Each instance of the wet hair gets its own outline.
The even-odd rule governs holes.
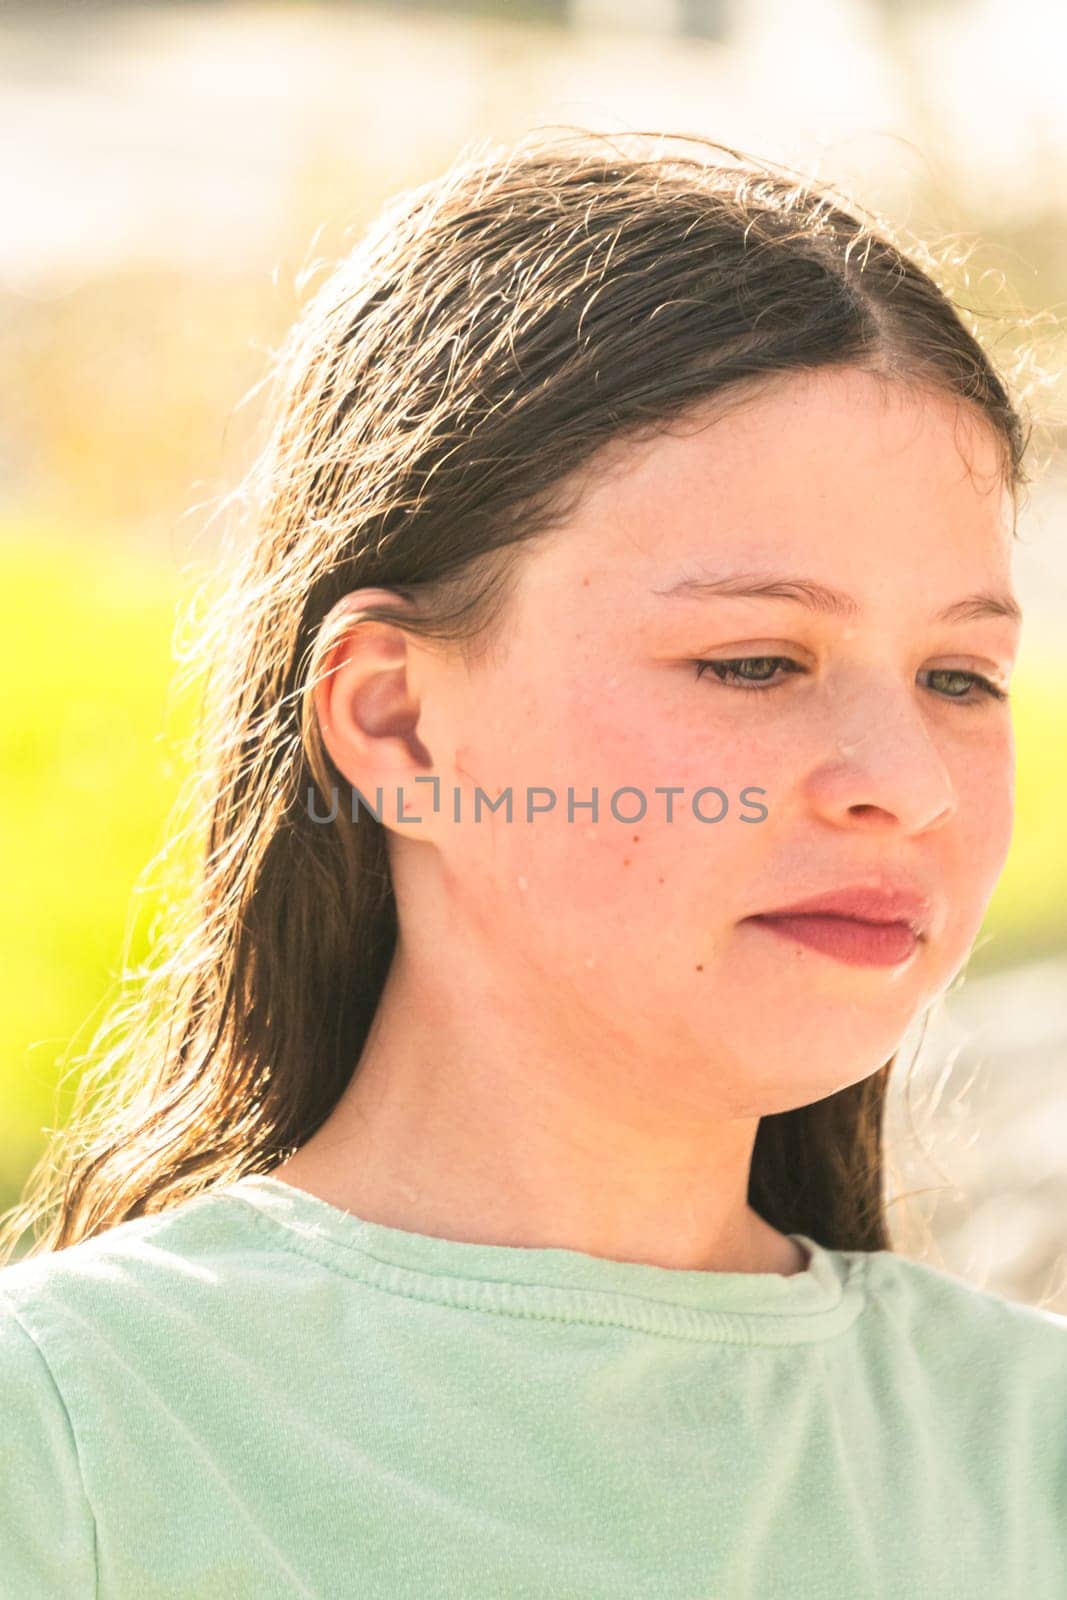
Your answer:
[[[367,813],[317,823],[343,780],[324,751],[311,695],[336,640],[361,617],[381,618],[470,654],[486,650],[505,624],[525,545],[558,529],[616,448],[654,436],[695,406],[726,405],[785,375],[843,366],[955,398],[987,420],[1013,493],[1023,482],[1028,431],[993,363],[917,254],[893,243],[888,229],[826,187],[695,135],[611,135],[538,128],[514,145],[461,156],[440,176],[393,199],[304,305],[272,367],[261,447],[240,492],[252,524],[198,638],[206,688],[181,844],[196,866],[152,964],[113,1007],[88,1051],[71,1119],[55,1133],[6,1229],[9,1247],[33,1223],[32,1253],[55,1249],[281,1161],[309,1138],[334,1109],[359,1059],[393,954],[398,925],[384,828]],[[748,1201],[769,1224],[840,1249],[888,1249],[882,1121],[893,1058],[866,1079],[809,1105],[761,1118],[753,1150]],[[347,613],[337,602],[365,585],[388,590],[398,601]]]

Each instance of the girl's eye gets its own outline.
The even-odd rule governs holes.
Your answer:
[[[778,656],[758,656],[747,658],[738,658],[726,660],[704,660],[696,662],[698,680],[705,670],[710,670],[720,682],[727,686],[745,689],[758,688],[766,684],[776,687],[771,681],[780,664],[785,664],[794,672],[805,670],[789,658]],[[748,668],[757,669],[750,675],[742,670]]]
[[[725,686],[746,691],[779,687],[784,680],[774,678],[780,667],[787,669],[787,676],[804,673],[808,670],[791,658],[780,656],[758,656],[718,660],[700,660],[696,662],[698,679],[707,671],[712,672],[717,680]],[[934,669],[925,675],[930,679],[952,680],[958,685],[962,684],[962,691],[935,689],[936,693],[947,699],[970,705],[979,704],[982,699],[1007,700],[1010,696],[983,675],[956,669]]]
[[[1009,698],[1008,691],[1003,690],[982,675],[957,669],[934,669],[927,675],[931,678],[941,678],[965,682],[963,694],[950,693],[945,697],[973,704],[978,702],[967,698],[968,692],[973,688],[977,693],[979,699],[984,698],[1005,701]]]

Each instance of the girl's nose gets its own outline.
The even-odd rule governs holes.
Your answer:
[[[831,729],[825,752],[818,758],[809,776],[808,791],[812,802],[833,822],[864,821],[915,833],[943,824],[954,812],[958,803],[955,785],[933,730],[912,697],[898,691],[870,695],[850,705],[846,718]]]

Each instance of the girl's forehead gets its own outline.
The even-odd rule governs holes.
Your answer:
[[[577,569],[603,590],[606,578],[633,576],[669,584],[673,569],[728,558],[732,564],[773,568],[805,558],[839,571],[988,564],[1008,555],[1014,522],[1014,498],[1000,471],[995,439],[974,438],[978,449],[961,448],[951,417],[886,438],[880,446],[843,416],[837,429],[813,429],[805,444],[769,435],[766,451],[740,450],[729,419],[701,433],[656,441],[632,467],[600,482],[531,562],[546,583],[557,575],[572,580]]]
[[[796,472],[776,475],[768,454],[740,470],[728,431],[741,414],[706,429],[645,444],[633,470],[600,482],[567,523],[526,556],[516,619],[522,634],[539,645],[554,631],[662,642],[716,624],[765,632],[778,622],[853,627],[884,620],[895,631],[930,622],[948,606],[982,592],[1011,596],[1013,496],[997,470],[996,441],[990,428],[980,472],[971,472],[957,449],[956,409],[951,399],[934,419],[938,432],[915,427],[919,412],[901,413],[909,425],[881,450],[851,457],[847,474],[836,467],[836,454],[850,438],[847,412],[837,409],[838,433],[814,431],[812,450],[798,456]],[[799,603],[770,606],[765,599],[784,597]],[[1018,627],[1006,616],[1003,628]]]
[[[791,524],[824,510],[838,517],[851,511],[854,530],[860,510],[868,520],[910,507],[929,516],[932,501],[953,502],[952,515],[988,501],[983,516],[1003,519],[1011,494],[1003,473],[1003,444],[986,418],[973,407],[949,395],[906,387],[862,372],[835,371],[783,379],[730,405],[726,395],[715,413],[697,411],[666,425],[655,437],[631,445],[622,440],[607,447],[568,525],[574,531],[602,541],[614,528],[633,535],[651,527],[658,541],[698,527],[710,537],[731,537],[737,513],[766,516],[786,537]],[[766,536],[756,522],[747,532]]]

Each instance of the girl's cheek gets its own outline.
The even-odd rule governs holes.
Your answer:
[[[986,862],[988,893],[992,892],[1010,853],[1014,830],[1014,800],[1012,792],[1000,781],[987,790],[980,804],[972,810],[974,847],[978,859]]]

